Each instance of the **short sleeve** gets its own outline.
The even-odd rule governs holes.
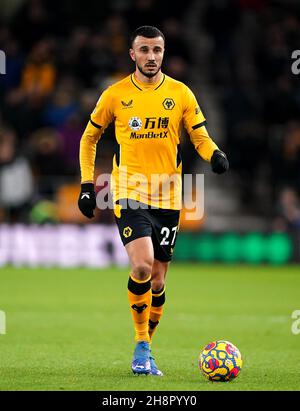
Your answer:
[[[194,130],[205,125],[206,124],[206,120],[199,106],[196,98],[192,91],[186,86],[185,87],[183,101],[183,122],[185,128],[189,134]]]
[[[103,130],[114,120],[114,101],[113,94],[110,87],[102,93],[97,102],[94,110],[91,115],[90,121],[94,126]]]

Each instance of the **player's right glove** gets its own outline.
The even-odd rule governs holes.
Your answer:
[[[78,206],[82,214],[88,218],[93,218],[94,216],[94,212],[93,212],[96,207],[96,197],[93,183],[82,183],[81,186],[81,190],[78,201]]]
[[[229,163],[225,153],[219,150],[215,150],[211,158],[211,165],[212,171],[218,174],[222,174],[223,173],[229,169]]]

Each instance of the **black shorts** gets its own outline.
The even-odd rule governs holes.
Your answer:
[[[138,238],[149,236],[152,240],[154,251],[154,258],[160,261],[165,262],[171,261],[176,240],[179,222],[180,210],[173,210],[157,208],[151,208],[151,206],[129,199],[117,200],[116,204],[119,204],[115,212],[115,217],[121,239],[124,245]]]

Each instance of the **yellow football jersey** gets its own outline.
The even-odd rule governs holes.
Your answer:
[[[113,168],[111,182],[111,188],[114,202],[121,198],[130,198],[155,207],[171,209],[181,209],[182,183],[181,179],[182,167],[180,153],[180,141],[182,126],[186,129],[195,148],[204,160],[210,161],[213,151],[219,148],[208,135],[205,125],[205,119],[191,90],[184,84],[164,74],[156,84],[147,84],[139,82],[133,74],[131,75],[107,88],[101,95],[93,112],[81,140],[80,151],[80,159],[82,182],[93,181],[96,145],[103,131],[111,122],[115,121],[115,133],[118,146],[118,150],[113,159]]]

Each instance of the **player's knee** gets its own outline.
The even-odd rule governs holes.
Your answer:
[[[158,280],[152,280],[151,283],[151,287],[153,291],[158,292],[163,290],[165,284],[164,280],[160,280],[156,279]]]
[[[136,263],[132,268],[132,273],[133,277],[134,277],[141,281],[147,279],[151,273],[152,269],[152,265],[151,261],[142,261],[144,262]]]

